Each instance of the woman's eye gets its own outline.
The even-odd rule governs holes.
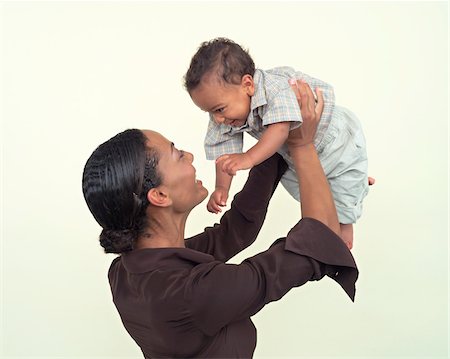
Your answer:
[[[225,108],[220,108],[215,110],[216,113],[220,113],[224,112]]]

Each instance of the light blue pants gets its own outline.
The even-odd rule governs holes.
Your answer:
[[[355,223],[362,213],[362,203],[364,198],[368,193],[368,163],[365,139],[360,122],[356,116],[349,110],[339,106],[335,106],[329,126],[320,142],[316,147],[320,161],[331,188],[337,211],[339,222],[343,224]],[[281,179],[281,183],[296,200],[300,201],[299,187],[292,160],[284,151],[279,152],[288,163],[289,168]]]

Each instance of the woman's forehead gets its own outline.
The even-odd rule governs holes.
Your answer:
[[[160,147],[162,150],[162,147],[170,147],[171,142],[158,132],[150,130],[142,130],[142,131],[147,138],[150,147]]]
[[[147,147],[157,151],[160,161],[164,161],[169,158],[170,158],[173,152],[173,143],[159,133],[155,131],[149,130],[141,130],[147,138]]]

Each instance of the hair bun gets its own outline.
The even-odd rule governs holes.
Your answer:
[[[103,229],[100,235],[100,244],[104,249],[105,253],[119,253],[131,251],[135,242],[137,238],[137,231],[130,229],[115,230],[107,229]]]

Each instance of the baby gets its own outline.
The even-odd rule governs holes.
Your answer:
[[[281,67],[268,70],[255,69],[254,63],[248,52],[229,39],[218,38],[202,44],[192,59],[188,70],[184,78],[185,86],[193,101],[199,108],[209,113],[210,118],[204,144],[207,158],[216,160],[216,183],[215,190],[210,197],[207,207],[210,212],[218,213],[226,203],[233,175],[239,170],[248,169],[262,162],[277,152],[282,155],[290,167],[281,179],[281,183],[294,198],[299,201],[299,189],[294,167],[285,142],[291,130],[301,126],[302,120],[297,100],[289,84],[289,79],[302,79],[313,89],[320,89],[324,98],[324,109],[318,126],[314,144],[334,197],[341,229],[341,236],[351,250],[353,243],[353,224],[361,216],[363,199],[368,194],[368,165],[364,135],[359,121],[353,113],[345,108],[335,105],[334,93],[331,85],[288,67]],[[259,141],[243,154],[243,132],[247,132]]]

